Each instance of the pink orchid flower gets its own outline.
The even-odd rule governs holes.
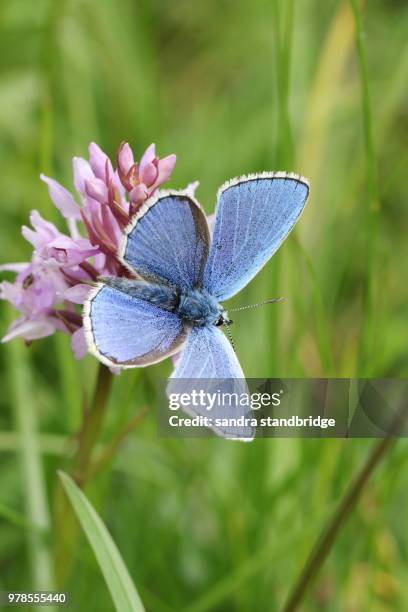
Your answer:
[[[107,156],[96,143],[91,143],[89,147],[89,161],[78,157],[73,159],[74,186],[77,193],[76,198],[54,179],[41,174],[41,179],[46,183],[51,199],[67,223],[68,233],[61,233],[56,226],[42,218],[39,212],[33,210],[30,215],[31,228],[24,226],[21,231],[24,237],[33,247],[32,260],[28,263],[2,265],[0,271],[16,272],[14,283],[3,281],[0,285],[0,298],[9,301],[21,314],[11,325],[1,341],[6,342],[19,336],[27,342],[53,334],[57,330],[71,335],[71,347],[77,359],[83,358],[87,351],[79,306],[83,303],[90,289],[90,284],[100,276],[107,275],[121,276],[128,274],[117,259],[117,252],[123,230],[138,209],[170,176],[176,161],[175,154],[160,159],[156,156],[155,145],[150,145],[138,163],[134,161],[134,156],[129,144],[123,143],[118,151],[116,171]]]

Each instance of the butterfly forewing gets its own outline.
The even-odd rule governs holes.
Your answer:
[[[174,192],[162,192],[160,195],[149,200],[135,217],[126,231],[120,253],[123,263],[132,271],[147,280],[171,284],[181,289],[189,289],[201,284],[204,267],[209,247],[209,232],[205,216],[198,203],[186,194]]]
[[[238,292],[253,278],[278,248],[294,226],[305,204],[309,191],[307,180],[296,175],[280,173],[264,173],[235,179],[227,183],[219,191],[213,239],[204,273],[204,287],[220,300],[228,299]]]

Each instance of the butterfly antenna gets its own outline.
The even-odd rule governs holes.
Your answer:
[[[224,323],[224,324],[226,331],[228,337],[234,351],[236,353],[235,346],[231,332],[229,323]]]
[[[252,309],[258,308],[267,304],[276,303],[283,301],[285,299],[282,297],[278,297],[280,298],[275,298],[260,302],[255,304],[249,305],[244,306],[231,309],[229,307],[228,312],[235,312],[243,310]]]

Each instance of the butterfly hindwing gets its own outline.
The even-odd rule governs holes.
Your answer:
[[[196,327],[191,330],[188,341],[178,363],[175,371],[172,377],[181,378],[245,378],[241,367],[231,345],[221,330],[213,325],[208,327]]]
[[[254,436],[254,430],[250,424],[235,424],[234,419],[252,416],[249,407],[240,403],[238,398],[243,394],[248,393],[246,382],[240,365],[231,345],[221,330],[214,326],[209,327],[197,327],[192,329],[188,337],[185,348],[171,377],[167,389],[167,394],[177,393],[180,397],[183,393],[191,394],[191,390],[201,390],[207,394],[212,394],[216,398],[210,412],[206,406],[201,404],[183,407],[185,411],[194,416],[206,416],[212,419],[211,427],[216,433],[228,438],[251,440]],[[223,402],[219,394],[229,398]]]
[[[307,180],[297,175],[282,173],[265,173],[234,179],[226,184],[219,190],[213,239],[204,273],[204,287],[212,294],[220,300],[228,299],[238,292],[253,278],[278,248],[294,226],[305,204],[309,191]]]
[[[84,325],[89,349],[106,365],[113,366],[131,367],[148,365],[159,361],[181,350],[187,334],[184,325],[177,315],[138,297],[104,284],[98,284],[85,303],[84,314]]]
[[[205,216],[197,202],[191,197],[181,192],[162,192],[157,196],[148,200],[142,207],[126,230],[120,253],[121,258],[125,266],[146,280],[171,284],[181,289],[193,288],[201,283],[203,271],[209,248],[209,232]]]

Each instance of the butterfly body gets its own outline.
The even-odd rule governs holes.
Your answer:
[[[229,322],[224,309],[215,298],[202,288],[181,291],[177,288],[168,285],[124,278],[110,277],[102,277],[104,284],[131,297],[138,298],[175,314],[188,325],[200,327],[212,325],[219,325]]]

